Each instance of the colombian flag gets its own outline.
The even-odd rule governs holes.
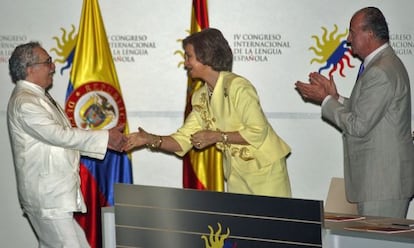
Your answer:
[[[90,130],[107,129],[126,122],[126,112],[112,56],[97,0],[84,0],[76,44],[74,48],[72,68],[67,93],[65,110],[73,126]],[[132,183],[132,175],[131,162],[128,154],[108,150],[104,160],[98,160],[87,157],[82,157],[80,166],[81,188],[88,210],[87,214],[77,214],[75,217],[85,231],[90,245],[94,248],[102,246],[101,227],[101,207],[114,205],[114,183]]]
[[[183,187],[187,188],[217,191],[224,191],[224,179],[222,165],[222,153],[217,150],[215,146],[212,146],[201,151],[193,149],[183,157]],[[207,0],[193,0],[192,4],[191,27],[191,33],[195,33],[209,27]],[[193,92],[202,86],[203,82],[190,79],[189,77],[188,82],[186,103],[185,118],[191,111],[191,99]]]

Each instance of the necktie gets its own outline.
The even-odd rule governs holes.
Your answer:
[[[361,63],[358,73],[357,78],[358,79],[363,72],[364,70],[364,65],[365,64]]]
[[[59,110],[60,110],[56,102],[50,94],[46,91],[45,90],[45,94],[46,96],[55,107]]]
[[[65,123],[68,127],[71,127],[71,124],[68,119],[64,111],[56,102],[50,94],[46,91],[45,92],[46,97],[50,100],[50,101],[56,108],[58,111],[60,116],[64,119]]]

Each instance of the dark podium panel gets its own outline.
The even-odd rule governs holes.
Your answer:
[[[117,247],[161,248],[165,247],[178,248],[257,248],[289,248],[322,247],[323,201],[270,197],[173,188],[124,184],[116,184],[115,189],[115,215],[116,243]]]

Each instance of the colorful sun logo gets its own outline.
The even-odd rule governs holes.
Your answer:
[[[77,34],[75,34],[75,27],[76,26],[72,25],[72,28],[70,32],[69,32],[63,28],[61,28],[62,32],[62,36],[60,38],[56,36],[52,37],[56,41],[57,47],[58,48],[52,48],[51,51],[57,53],[55,54],[59,57],[53,62],[57,63],[57,62],[62,64],[66,63],[66,65],[62,67],[60,71],[61,75],[63,74],[63,71],[71,67],[73,59],[74,53],[74,48],[76,44],[77,38]]]
[[[225,240],[229,237],[230,233],[230,229],[228,227],[225,234],[222,234],[222,227],[220,223],[217,223],[218,227],[218,229],[215,233],[213,229],[209,224],[208,226],[210,233],[208,237],[206,236],[208,235],[202,235],[202,239],[204,240],[206,248],[236,248],[238,244],[234,244],[228,240]]]
[[[176,50],[174,53],[174,55],[177,55],[178,54],[182,60],[178,63],[177,67],[179,68],[184,66],[184,63],[185,55],[183,50]],[[178,41],[181,45],[183,40],[184,39],[177,39],[177,43]]]
[[[309,50],[313,51],[318,58],[313,58],[310,63],[316,62],[321,64],[325,63],[325,65],[319,68],[319,73],[325,70],[329,69],[329,76],[332,76],[333,73],[339,70],[339,74],[343,77],[345,77],[343,71],[346,65],[347,66],[354,69],[354,65],[351,65],[350,61],[352,56],[351,52],[347,45],[346,37],[348,33],[347,28],[343,34],[337,34],[338,29],[337,25],[334,25],[334,30],[328,34],[328,28],[322,27],[323,32],[322,39],[315,35],[312,36],[316,43],[316,47],[314,46],[310,47]]]

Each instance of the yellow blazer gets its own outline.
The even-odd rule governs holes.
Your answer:
[[[245,190],[242,190],[231,183],[231,176],[236,176],[241,178],[241,180],[254,181],[254,185],[261,184],[265,192],[267,187],[272,187],[272,178],[268,178],[275,163],[279,164],[290,152],[290,148],[276,133],[266,118],[261,107],[257,93],[254,87],[247,79],[230,72],[220,72],[220,74],[212,95],[210,100],[208,93],[207,85],[203,86],[194,93],[192,99],[192,111],[187,117],[183,126],[175,133],[171,136],[182,146],[182,151],[176,154],[182,156],[192,148],[190,141],[190,136],[197,131],[206,129],[227,132],[238,131],[243,138],[250,144],[248,145],[227,144],[217,143],[217,148],[223,151],[223,163],[224,175],[227,180],[229,192],[233,188],[236,192],[245,191],[240,193],[255,193],[256,186],[250,185],[246,185]],[[288,183],[287,172],[283,171],[282,179]],[[269,194],[261,191],[257,194]],[[280,174],[275,176],[280,177]]]

